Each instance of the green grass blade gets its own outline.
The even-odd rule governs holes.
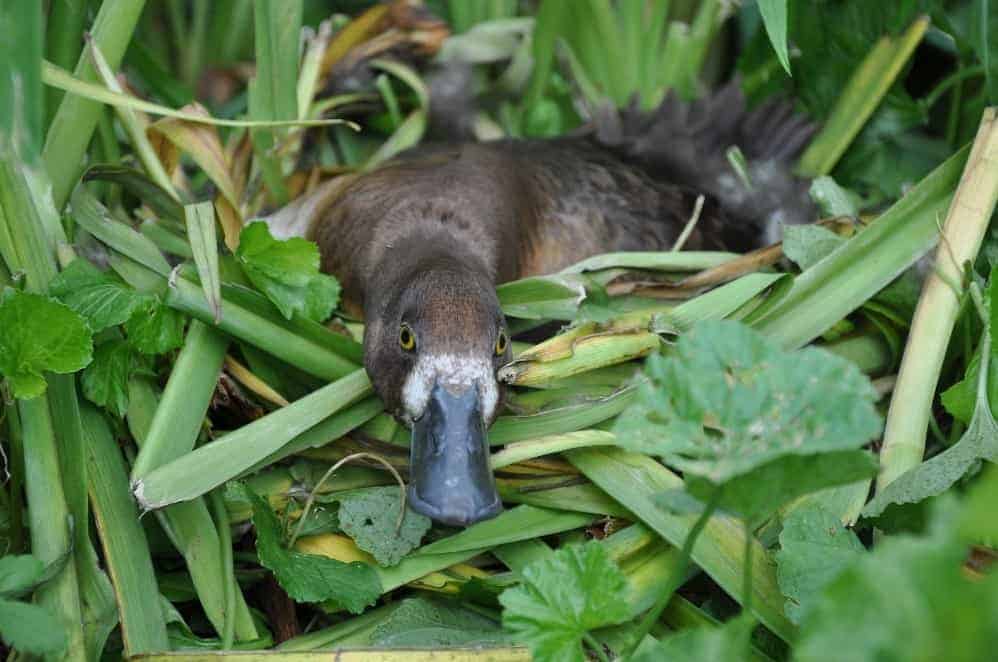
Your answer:
[[[163,651],[169,648],[164,617],[159,602],[159,590],[145,534],[139,520],[139,513],[128,491],[125,464],[119,449],[101,413],[88,405],[82,409],[87,440],[87,466],[90,477],[90,494],[107,565],[115,588],[122,625],[122,636],[126,655]]]
[[[83,171],[85,154],[102,109],[101,105],[89,99],[74,95],[66,95],[55,114],[46,137],[43,155],[52,187],[52,194],[57,210],[62,208]],[[107,0],[101,4],[90,33],[112,69],[117,70],[145,4],[145,0]],[[97,72],[85,54],[78,61],[75,72],[75,78],[92,83],[98,80]]]
[[[132,466],[132,481],[139,480],[151,471],[188,453],[194,448],[216,386],[228,345],[228,339],[217,331],[195,320],[191,322],[186,338],[169,378],[144,443]]]
[[[928,27],[929,19],[924,17],[915,21],[905,33],[896,39],[885,36],[876,44],[854,73],[819,134],[813,139],[800,160],[798,170],[801,174],[810,177],[828,174],[879,105],[920,42]]]
[[[155,469],[133,484],[136,498],[144,509],[154,509],[201,496],[245,471],[264,458],[276,452],[295,437],[369,393],[372,387],[364,370],[359,370],[283,408],[273,412],[165,465]]]
[[[106,208],[84,187],[78,187],[74,193],[72,199],[72,209],[74,218],[81,227],[109,246],[121,252],[162,276],[170,275],[172,268],[155,245],[147,238],[124,223],[114,218]]]
[[[788,0],[759,0],[758,6],[767,34],[780,62],[787,74],[791,74],[788,52],[787,29]]]
[[[567,458],[591,480],[621,503],[666,540],[677,547],[682,545],[695,519],[696,515],[675,515],[655,504],[654,496],[666,490],[682,487],[682,480],[656,461],[646,456],[615,449],[576,449],[567,453]],[[713,516],[693,547],[692,559],[730,595],[740,602],[742,597],[742,563],[745,541],[744,527],[738,520],[724,516]],[[758,542],[754,542],[752,610],[768,628],[785,641],[793,641],[795,629],[783,614],[784,599],[776,583],[775,568],[766,550]]]
[[[948,206],[968,154],[966,147],[940,165],[872,224],[830,255],[798,276],[786,293],[765,304],[752,323],[757,330],[772,337],[787,348],[800,347],[823,333],[882,289],[932,247],[938,240],[937,220]]]
[[[82,37],[85,26],[87,3],[74,0],[56,0],[50,4],[45,40],[45,59],[65,69],[70,69],[77,63],[83,44]],[[63,96],[62,90],[49,88],[45,96],[46,126],[50,123]]]
[[[18,406],[22,429],[24,452],[24,484],[27,501],[32,554],[44,564],[56,563],[71,551],[70,515],[61,481],[57,444],[47,394],[33,399],[19,401]],[[66,628],[68,636],[67,659],[86,660],[79,590],[75,563],[69,562],[50,581],[35,592],[35,601],[55,614]]]
[[[221,291],[214,205],[211,201],[185,206],[185,215],[188,237],[200,280],[204,291],[205,297],[213,311],[216,325],[221,319]]]
[[[225,621],[224,580],[232,574],[225,572],[220,551],[220,535],[204,499],[198,498],[188,502],[175,504],[156,513],[178,551],[184,558],[194,586],[205,613],[218,633],[222,633]],[[127,420],[129,428],[141,452],[152,429],[155,414],[160,410],[155,387],[147,378],[135,377],[130,382]],[[255,640],[259,634],[241,591],[236,591],[235,635],[239,641]]]

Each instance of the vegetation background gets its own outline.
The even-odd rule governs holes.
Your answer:
[[[998,231],[990,224],[998,191],[998,11],[989,0],[425,0],[166,0],[9,0],[0,7],[0,433],[5,480],[0,490],[0,633],[10,658],[87,659],[266,650],[302,659],[315,650],[362,649],[341,659],[439,659],[540,660],[625,659],[976,660],[991,658],[998,635],[998,579],[990,572],[997,550],[998,362],[992,336],[998,314]],[[558,274],[500,285],[500,300],[517,334],[561,321],[560,330],[538,344],[515,342],[509,408],[489,432],[505,513],[458,532],[405,510],[398,483],[407,470],[407,432],[383,412],[361,367],[360,324],[339,309],[339,284],[319,272],[317,247],[270,231],[320,212],[317,193],[430,138],[556,137],[618,108],[655,109],[670,93],[692,102],[734,76],[752,105],[787,97],[820,128],[797,165],[823,218],[784,230],[783,242],[748,255],[684,252],[599,256]],[[726,153],[743,186],[754,187],[752,163],[732,144]]]

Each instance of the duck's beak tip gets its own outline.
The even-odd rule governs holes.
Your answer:
[[[435,384],[424,414],[413,424],[410,468],[411,480],[408,495],[412,509],[442,523],[458,526],[465,526],[497,516],[503,508],[491,469],[484,421],[481,414],[479,390],[474,385],[454,393],[439,384]]]

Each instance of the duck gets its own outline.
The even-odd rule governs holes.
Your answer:
[[[512,339],[495,290],[497,283],[553,273],[590,256],[611,251],[669,251],[696,213],[685,249],[745,251],[777,241],[781,226],[815,221],[816,211],[808,195],[809,182],[793,173],[793,165],[814,132],[814,125],[781,99],[749,110],[737,79],[713,93],[688,103],[669,93],[655,110],[601,108],[582,129],[558,138],[429,143],[402,153],[387,163],[339,183],[325,210],[298,233],[318,244],[322,270],[337,277],[343,288],[344,309],[363,318],[364,366],[387,411],[411,429],[408,499],[411,509],[447,526],[466,526],[495,516],[503,510],[490,464],[487,431],[503,407],[506,392],[496,375],[511,358]],[[729,149],[737,146],[746,159],[739,172],[733,167]]]

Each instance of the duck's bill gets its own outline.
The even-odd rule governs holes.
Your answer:
[[[498,515],[502,507],[489,461],[488,445],[480,407],[478,388],[471,386],[458,393],[453,393],[439,384],[435,384],[425,412],[412,426],[409,499],[412,509],[444,524],[464,526]]]

